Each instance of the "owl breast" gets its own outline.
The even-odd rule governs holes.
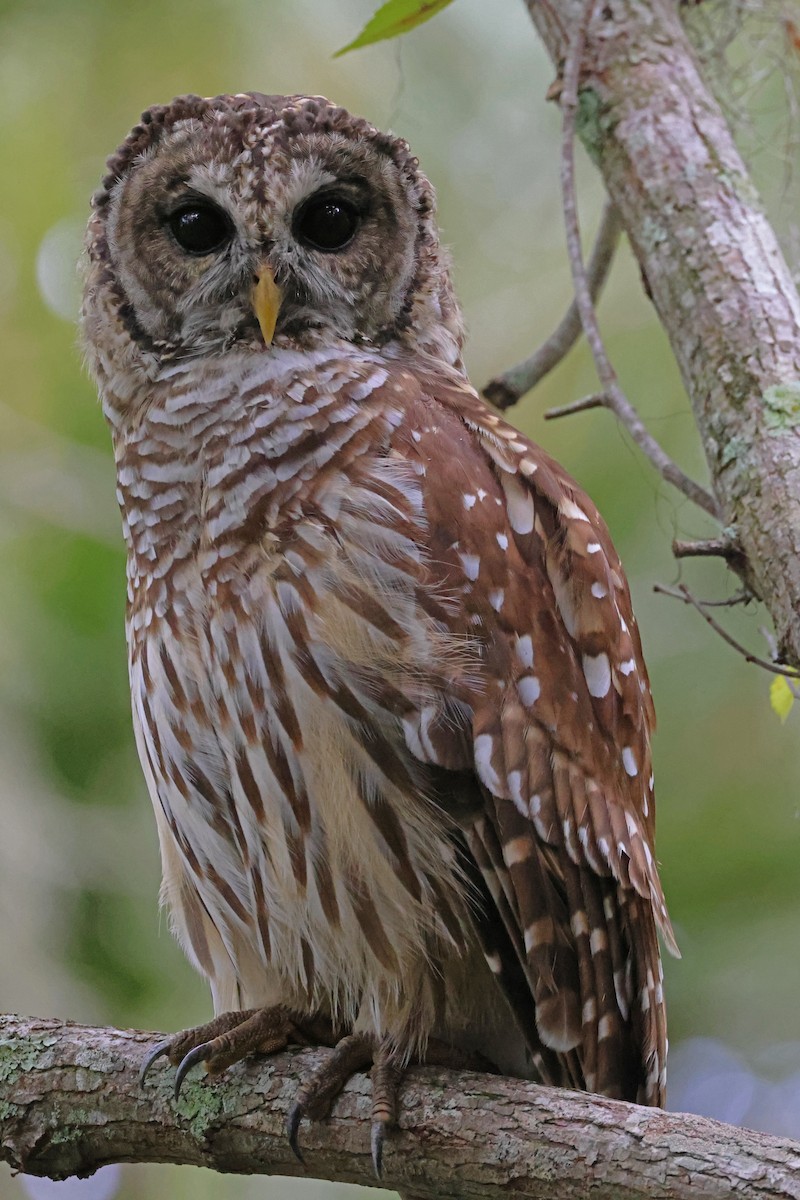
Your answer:
[[[437,711],[441,689],[469,673],[468,651],[448,639],[416,599],[427,570],[422,549],[426,517],[413,467],[386,448],[399,415],[369,399],[386,374],[360,356],[361,382],[334,360],[317,366],[314,385],[257,379],[217,402],[209,425],[208,385],[201,399],[187,378],[183,397],[173,383],[164,409],[155,404],[119,472],[130,553],[130,670],[138,745],[157,816],[164,869],[164,894],[185,949],[211,983],[216,1011],[279,1002],[331,1012],[347,1024],[423,1038],[446,1020],[446,978],[473,957],[465,904],[448,832],[422,763],[408,749]],[[179,423],[184,450],[170,457],[169,441]],[[346,399],[335,385],[348,376]],[[157,540],[149,512],[159,513]]]

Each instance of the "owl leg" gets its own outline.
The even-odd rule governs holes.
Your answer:
[[[358,1033],[346,1036],[338,1042],[329,1058],[311,1074],[299,1091],[295,1102],[287,1117],[286,1130],[290,1145],[300,1161],[304,1161],[298,1144],[298,1132],[303,1116],[317,1121],[329,1114],[334,1099],[353,1075],[371,1065],[372,1101],[371,1150],[375,1174],[381,1179],[383,1151],[386,1133],[397,1122],[399,1089],[409,1061],[393,1043],[367,1034]],[[437,1065],[460,1069],[496,1072],[497,1068],[477,1053],[471,1054],[431,1039],[424,1055],[412,1060],[415,1064]]]
[[[353,1075],[372,1064],[373,1105],[372,1120],[372,1153],[376,1174],[380,1178],[384,1132],[387,1125],[395,1123],[397,1107],[397,1090],[402,1077],[401,1059],[393,1048],[367,1034],[358,1033],[348,1035],[339,1041],[328,1059],[311,1074],[299,1091],[294,1104],[288,1115],[286,1127],[289,1143],[300,1162],[304,1161],[298,1144],[298,1133],[301,1120],[306,1115],[312,1120],[318,1120],[328,1115],[334,1099]]]
[[[175,1080],[175,1095],[177,1099],[188,1071],[199,1062],[203,1062],[209,1075],[217,1075],[236,1062],[253,1053],[270,1054],[283,1049],[290,1043],[301,1045],[336,1045],[336,1038],[331,1023],[322,1017],[308,1016],[280,1005],[262,1009],[253,1009],[221,1014],[208,1023],[182,1032],[157,1044],[147,1057],[140,1072],[140,1083],[143,1084],[152,1065],[159,1057],[165,1056],[177,1069]]]

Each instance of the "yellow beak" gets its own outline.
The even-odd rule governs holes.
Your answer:
[[[254,311],[259,323],[264,340],[269,346],[272,342],[282,299],[282,294],[275,282],[271,268],[263,263],[256,271],[256,283],[252,291],[251,300]]]

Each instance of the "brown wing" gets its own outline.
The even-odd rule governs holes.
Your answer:
[[[471,688],[473,766],[484,795],[484,813],[464,830],[464,841],[485,885],[479,930],[488,959],[519,1017],[524,1013],[521,978],[534,1001],[536,1029],[526,1033],[542,1078],[656,1105],[664,1099],[666,1034],[657,925],[670,948],[676,950],[654,859],[654,804],[650,743],[654,711],[627,582],[605,525],[592,502],[553,460],[489,409],[467,385],[433,374],[397,375],[392,386],[403,398],[404,418],[393,439],[393,452],[409,460],[420,477],[428,523],[431,584],[452,599],[445,617],[451,632],[470,638],[480,656],[480,677]],[[427,718],[424,738],[412,738],[412,749],[429,762],[451,765],[464,736],[451,721]]]

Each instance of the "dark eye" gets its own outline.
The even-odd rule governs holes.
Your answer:
[[[168,220],[169,227],[178,244],[188,253],[199,255],[209,254],[221,248],[230,241],[232,234],[231,223],[227,215],[211,203],[193,202],[182,207],[173,213]]]
[[[312,198],[301,207],[294,221],[294,233],[298,238],[314,248],[326,251],[335,251],[344,248],[354,236],[360,220],[360,212],[352,202],[343,198],[329,195]]]

